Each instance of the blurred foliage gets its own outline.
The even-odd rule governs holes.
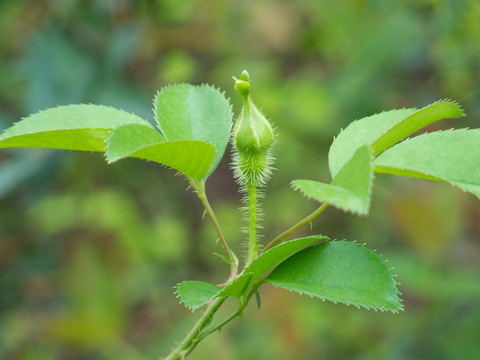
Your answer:
[[[265,199],[264,235],[268,240],[309,212],[315,205],[289,189],[290,180],[300,178],[328,181],[326,153],[334,135],[352,120],[386,109],[424,105],[440,98],[456,98],[469,116],[456,121],[456,127],[480,127],[480,4],[477,0],[331,1],[121,0],[1,0],[0,5],[0,129],[39,109],[70,103],[110,104],[152,119],[151,98],[156,90],[172,82],[211,83],[227,91],[237,113],[240,99],[234,95],[232,77],[247,68],[252,76],[256,100],[276,125],[279,136],[274,151],[277,169]],[[193,194],[185,190],[188,184],[172,171],[134,159],[107,166],[100,155],[28,149],[0,152],[0,358],[11,360],[64,359],[152,359],[167,352],[196,319],[176,301],[172,286],[185,279],[225,282],[226,265],[211,253],[220,252],[211,223],[202,220],[202,208]],[[365,219],[330,210],[313,225],[313,232],[365,242],[389,259],[402,284],[406,311],[400,314],[381,314],[322,302],[268,287],[262,291],[262,308],[259,313],[252,304],[241,321],[235,321],[222,332],[207,339],[191,357],[195,359],[467,359],[480,359],[478,336],[480,332],[480,208],[478,200],[442,184],[378,175],[371,215]],[[209,195],[236,253],[243,253],[239,199],[226,157],[207,185]],[[452,121],[443,121],[431,129],[449,128]]]

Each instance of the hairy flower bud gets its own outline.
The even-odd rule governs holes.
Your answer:
[[[243,98],[243,107],[235,123],[232,135],[233,150],[232,157],[232,167],[236,181],[240,186],[240,191],[245,195],[244,200],[247,205],[244,211],[248,213],[248,247],[247,266],[258,256],[259,248],[257,241],[257,227],[261,217],[260,200],[263,195],[263,190],[272,173],[271,165],[273,161],[271,154],[271,147],[275,138],[272,126],[253,102],[250,93],[251,87],[248,73],[243,71],[239,80],[234,77],[235,83],[234,87]]]
[[[270,150],[275,138],[272,126],[254,103],[250,94],[251,85],[248,73],[244,70],[239,80],[234,77],[235,83],[235,88],[243,99],[243,107],[235,123],[232,134],[233,150],[233,160],[232,165],[237,182],[241,185],[242,190],[246,191],[247,186],[262,187],[265,185],[271,174],[271,164],[273,160]]]
[[[250,93],[250,84],[248,72],[243,71],[239,80],[235,78],[235,88],[243,98],[243,108],[235,124],[233,131],[233,141],[239,152],[264,152],[270,148],[274,141],[274,133],[271,125],[253,102]]]

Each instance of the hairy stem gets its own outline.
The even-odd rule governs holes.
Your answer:
[[[196,192],[198,197],[204,206],[205,212],[209,217],[217,233],[219,239],[221,243],[224,248],[228,258],[231,262],[231,271],[230,278],[232,279],[236,276],[237,272],[237,262],[234,257],[227,242],[219,223],[211,206],[206,195],[205,186],[204,182],[199,183],[194,180],[190,178],[188,180],[193,188]]]
[[[241,315],[244,309],[253,295],[261,284],[259,282],[248,294],[241,303],[237,310],[219,324],[207,330],[202,330],[207,326],[226,298],[222,297],[216,299],[209,304],[206,310],[184,339],[164,360],[182,360],[195,349],[199,342],[212,333],[219,330],[228,323],[237,317]],[[257,257],[257,186],[250,185],[247,189],[248,195],[249,225],[249,248],[247,261],[247,265]],[[216,229],[220,239],[230,259],[235,263],[231,252],[212,209],[205,194],[204,184],[199,184],[190,179],[190,183],[196,191],[198,196],[204,205],[205,209]],[[328,203],[323,203],[318,209],[278,236],[267,245],[262,251],[266,251],[281,242],[288,236],[307,224],[311,222],[328,207]],[[232,275],[235,276],[237,270],[237,266],[232,267]]]
[[[226,299],[225,297],[220,297],[211,302],[207,308],[200,319],[197,322],[177,348],[172,351],[164,360],[177,360],[182,359],[192,351],[196,346],[201,339],[197,337],[203,329],[207,326],[213,316]]]
[[[291,234],[295,232],[299,229],[305,225],[310,223],[318,216],[328,207],[328,203],[324,203],[312,213],[284,232],[271,241],[261,252],[264,252],[270,249],[282,241]]]
[[[249,184],[247,189],[248,197],[249,226],[248,229],[248,253],[246,265],[247,266],[256,258],[258,250],[257,247],[257,187],[253,184]]]

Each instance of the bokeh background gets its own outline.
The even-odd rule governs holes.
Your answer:
[[[289,188],[290,180],[300,178],[328,181],[327,150],[334,136],[352,120],[390,108],[420,107],[442,98],[457,99],[467,112],[467,118],[443,121],[430,128],[480,127],[480,2],[476,0],[361,0],[341,1],[313,0],[180,0],[0,0],[0,129],[31,113],[53,106],[74,103],[110,104],[152,119],[151,100],[155,91],[172,82],[212,83],[226,92],[238,114],[240,102],[233,90],[231,77],[248,68],[251,75],[255,100],[277,126],[276,169],[265,199],[264,236],[268,240],[309,213],[317,206]],[[107,166],[101,154],[65,152],[40,149],[15,149],[0,151],[0,358],[10,360],[108,360],[148,360],[166,354],[176,340],[180,340],[197,318],[179,304],[173,293],[174,284],[187,279],[223,282],[229,268],[212,253],[221,251],[210,223],[202,218],[202,207],[181,176],[152,163],[131,159]],[[326,303],[268,286],[262,287],[262,310],[250,305],[243,317],[200,344],[191,359],[414,359],[480,359],[480,200],[444,184],[378,174],[370,216],[360,218],[329,208],[313,225],[313,232],[339,239],[357,240],[379,251],[398,274],[406,310],[398,314],[381,313]],[[237,188],[232,179],[228,153],[207,184],[210,199],[236,253],[242,253],[242,223]],[[236,307],[230,302],[225,312]]]

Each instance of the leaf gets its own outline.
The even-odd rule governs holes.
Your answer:
[[[207,175],[213,172],[222,158],[229,140],[232,116],[231,106],[225,96],[216,89],[207,85],[195,86],[188,84],[178,84],[169,86],[158,92],[154,100],[154,110],[158,126],[167,140],[200,140],[214,145],[216,152],[215,157]]]
[[[276,265],[301,249],[316,242],[329,239],[325,236],[315,235],[284,242],[259,255],[245,270],[246,273],[252,274],[249,285],[250,287]]]
[[[244,272],[237,277],[231,282],[223,288],[221,292],[217,294],[217,297],[228,296],[239,298],[245,293],[248,288],[252,274]]]
[[[365,145],[359,148],[352,157],[336,175],[331,184],[327,184],[310,180],[294,180],[292,183],[293,188],[302,192],[306,197],[311,198],[320,202],[325,202],[343,210],[348,211],[362,215],[368,214],[370,205],[372,184],[373,184],[373,173],[369,148]]]
[[[213,146],[204,142],[200,141],[187,140],[183,141],[165,141],[165,138],[154,128],[148,124],[144,125],[136,124],[129,124],[113,130],[107,141],[106,156],[108,162],[111,163],[126,157],[135,157],[153,161],[167,165],[195,179],[200,180],[207,174],[215,154],[215,150]]]
[[[227,257],[221,254],[217,253],[212,253],[217,256],[224,261],[229,264],[234,264],[235,262]]]
[[[130,124],[119,127],[111,131],[109,138],[107,139],[106,156],[109,163],[114,162],[129,156],[139,149],[147,146],[161,143],[166,141],[163,135],[151,125],[145,122],[145,124]]]
[[[36,147],[71,150],[92,151],[104,151],[105,141],[109,136],[109,131],[117,127],[128,124],[146,124],[146,121],[132,114],[109,107],[98,105],[68,105],[44,110],[27,117],[5,131],[0,137],[0,148],[15,147]]]
[[[297,239],[284,242],[259,255],[244,271],[241,275],[236,278],[233,282],[226,286],[218,296],[233,296],[239,298],[249,289],[263,276],[276,265],[301,249],[318,241],[327,240],[327,237],[317,235]]]
[[[445,181],[464,190],[472,193],[480,198],[480,129],[460,129],[448,131],[437,132],[420,135],[396,145],[383,153],[374,161],[374,172],[385,173],[408,176],[433,180]]]
[[[176,293],[180,298],[180,300],[185,306],[193,311],[204,305],[215,297],[221,290],[221,288],[212,284],[206,282],[198,281],[185,281],[177,285]]]
[[[442,101],[438,101],[423,108],[413,113],[391,128],[374,142],[371,147],[374,157],[382,152],[408,136],[432,123],[445,118],[454,118],[464,116],[464,113],[458,104],[449,100],[444,100]]]
[[[334,241],[320,244],[303,250],[292,256],[279,265],[266,279],[268,283],[304,294],[335,302],[339,302],[355,306],[396,312],[403,309],[398,295],[397,284],[392,273],[379,256],[369,249],[358,243]]]
[[[372,155],[375,156],[417,131],[432,123],[445,118],[454,118],[464,116],[463,112],[457,103],[448,100],[438,101],[419,110],[413,109],[404,109],[388,111],[358,120],[353,122],[344,130],[343,130],[333,142],[329,152],[329,167],[333,178],[349,159],[359,146],[366,144],[370,146],[372,151]]]
[[[333,179],[335,176],[352,157],[359,147],[363,145],[370,145],[383,134],[406,117],[416,111],[415,107],[408,109],[397,109],[384,112],[360,119],[352,122],[343,130],[339,134],[334,140],[329,151],[329,167]]]

